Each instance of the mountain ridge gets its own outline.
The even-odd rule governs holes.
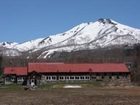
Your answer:
[[[140,29],[133,28],[119,23],[113,20],[109,19],[105,19],[101,18],[102,19],[99,19],[95,22],[81,23],[83,24],[78,25],[71,29],[65,32],[58,34],[42,38],[39,38],[34,40],[28,41],[24,43],[19,44],[14,42],[15,43],[0,43],[0,47],[4,47],[9,49],[10,50],[15,50],[21,52],[19,55],[23,52],[27,52],[31,53],[42,50],[42,53],[37,57],[40,58],[46,58],[51,54],[57,51],[60,52],[65,51],[69,52],[72,51],[76,51],[80,50],[101,48],[110,46],[119,45],[131,45],[135,44],[140,43]]]

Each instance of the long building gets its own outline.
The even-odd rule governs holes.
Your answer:
[[[35,81],[36,84],[46,83],[48,82],[67,81],[67,82],[72,81],[110,81],[129,82],[130,80],[130,73],[126,65],[122,63],[110,63],[92,64],[74,64],[56,63],[28,63],[28,66],[26,67],[5,67],[4,72],[6,84],[8,81],[13,82],[20,82],[25,80],[26,79],[30,81]]]

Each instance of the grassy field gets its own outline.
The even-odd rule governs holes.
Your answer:
[[[79,89],[66,89],[62,88],[63,84],[60,85],[46,86],[45,86],[35,90],[29,90],[25,91],[21,86],[15,85],[4,86],[0,88],[0,105],[140,105],[140,87],[130,87],[120,88],[113,87],[115,88],[103,87],[94,87],[86,85],[87,86]]]

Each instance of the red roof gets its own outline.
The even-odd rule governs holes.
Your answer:
[[[33,72],[33,71],[41,73],[47,73],[62,72],[76,72],[74,73],[79,72],[93,72],[97,73],[104,72],[129,72],[129,71],[125,64],[121,63],[122,64],[118,63],[119,64],[114,63],[110,63],[96,64],[72,64],[56,63],[29,63],[28,66],[28,72]]]
[[[7,75],[12,75],[10,74],[17,75],[27,75],[27,67],[5,67],[4,70],[4,74]]]

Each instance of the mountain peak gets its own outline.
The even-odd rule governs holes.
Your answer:
[[[113,20],[109,18],[105,19],[106,18],[101,18],[97,20],[99,22],[105,24],[112,24],[116,25],[116,24]]]

